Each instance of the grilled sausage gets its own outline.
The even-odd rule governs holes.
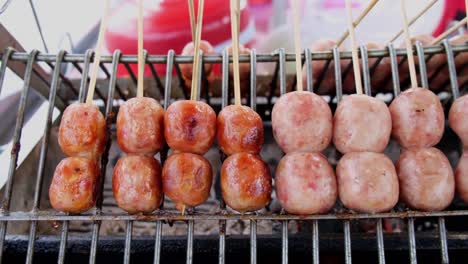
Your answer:
[[[330,107],[322,97],[310,92],[303,91],[301,92],[296,91],[283,95],[275,104],[272,111],[272,125],[274,138],[284,152],[287,153],[299,151],[308,152],[319,152],[325,149],[330,143],[332,136],[332,113]]]
[[[58,142],[63,152],[69,156],[78,156],[96,159],[100,157],[104,151],[106,140],[106,123],[104,118],[97,106],[89,104],[77,103],[76,104],[72,104],[66,108],[63,114],[59,129]]]
[[[227,156],[235,153],[246,152],[256,154],[260,152],[264,142],[264,130],[261,117],[249,107],[237,105],[231,105],[224,108],[219,114],[217,120],[217,135],[218,143],[221,149]]]
[[[202,155],[210,149],[214,142],[216,134],[216,113],[207,103],[185,100],[183,101],[178,101],[170,105],[164,115],[164,133],[167,144],[174,150],[182,152],[188,152]]]
[[[422,147],[431,147],[438,143],[443,135],[445,123],[445,118],[443,108],[438,98],[434,93],[427,89],[415,88],[411,88],[402,93],[394,99],[389,108],[390,110],[393,125],[392,132],[393,137],[405,148]]]
[[[460,159],[459,163],[455,172],[455,175],[456,189],[460,199],[466,203],[468,203],[468,152],[465,152]]]
[[[396,165],[397,172],[400,183],[400,198],[411,208],[423,211],[439,211],[444,209],[449,206],[454,197],[455,187],[455,183],[453,171],[448,160],[442,152],[435,148],[415,148],[403,151]]]
[[[289,213],[302,215],[327,213],[334,205],[337,198],[337,185],[333,169],[324,156],[319,153],[303,153],[298,152],[288,154],[281,159],[276,170],[275,183],[277,196],[282,206]]]
[[[390,138],[392,127],[392,121],[389,109],[384,102],[372,97],[365,95],[351,95],[346,97],[339,103],[334,116],[333,125],[333,141],[337,149],[342,153],[365,151],[376,152],[383,152],[388,144]]]
[[[269,168],[261,159],[259,156],[247,153],[237,153],[227,158],[224,162],[221,169],[221,180],[220,178],[222,196],[227,205],[237,211],[242,213],[256,211],[262,209],[271,201],[272,181]]]
[[[56,168],[49,190],[49,197],[52,207],[60,211],[76,214],[89,210],[95,205],[97,194],[97,189],[99,181],[99,168],[96,162],[92,159],[81,157],[68,157],[61,161]]]
[[[195,154],[187,153],[178,153],[170,156],[166,161],[163,167],[162,181],[164,193],[176,203],[176,209],[183,211],[187,205],[187,207],[193,207],[202,204],[208,199],[212,183],[212,168],[209,162],[203,157]]]
[[[344,155],[338,163],[336,170],[339,194],[340,199],[345,207],[363,213],[378,213],[388,211],[394,207],[398,201],[399,195],[399,188],[398,179],[395,168],[391,160],[383,154],[371,152],[352,152]]]
[[[465,148],[468,148],[468,119],[467,121],[468,113],[468,95],[465,95],[455,100],[449,112],[449,125],[461,139]]]
[[[115,200],[118,206],[129,213],[150,213],[159,208],[162,203],[163,197],[161,178],[161,167],[159,162],[152,157],[141,155],[129,155],[121,158],[119,160],[115,166],[113,174],[112,187]]]
[[[159,151],[160,151],[164,144],[163,126],[164,120],[164,110],[157,101],[151,98],[142,97],[140,98],[133,98],[124,103],[120,108],[117,118],[117,141],[121,149],[125,152],[131,154],[140,154],[152,156]]]

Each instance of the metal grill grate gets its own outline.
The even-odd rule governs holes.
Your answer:
[[[455,210],[439,212],[418,212],[400,208],[388,213],[372,214],[358,214],[347,212],[335,214],[300,216],[281,214],[252,214],[244,215],[229,213],[221,199],[219,211],[214,214],[191,212],[185,215],[162,210],[150,215],[107,214],[102,212],[102,188],[95,208],[81,215],[70,215],[50,210],[41,210],[40,199],[52,123],[52,115],[54,104],[61,109],[71,101],[57,93],[62,86],[69,90],[83,103],[86,94],[89,66],[93,59],[93,52],[89,51],[84,54],[68,54],[62,51],[55,55],[41,54],[36,50],[26,53],[20,53],[8,48],[2,55],[2,65],[0,69],[0,94],[8,62],[21,62],[26,64],[24,81],[13,140],[8,178],[5,188],[0,214],[0,260],[4,258],[7,225],[16,222],[26,222],[30,225],[26,259],[26,263],[32,263],[35,251],[38,222],[43,221],[54,221],[62,223],[62,227],[58,252],[58,263],[64,263],[66,255],[70,220],[92,221],[92,232],[90,240],[89,263],[95,263],[98,250],[101,221],[126,221],[126,227],[123,263],[130,263],[131,255],[133,222],[138,221],[154,221],[156,233],[154,239],[154,263],[159,263],[161,259],[162,239],[162,226],[172,221],[182,221],[187,223],[188,229],[186,240],[186,263],[192,263],[194,255],[194,225],[200,220],[210,220],[217,221],[219,225],[219,263],[226,263],[226,221],[245,220],[250,221],[250,263],[257,263],[257,221],[275,221],[281,223],[281,235],[282,263],[288,263],[288,236],[288,222],[296,220],[310,222],[312,226],[311,260],[315,263],[319,263],[320,249],[319,223],[331,220],[339,221],[343,229],[342,238],[346,263],[352,263],[352,254],[351,221],[358,219],[377,219],[376,241],[379,263],[385,263],[385,239],[382,221],[386,218],[395,218],[406,219],[410,262],[417,263],[417,241],[414,221],[418,218],[437,217],[438,221],[441,259],[443,263],[449,263],[448,244],[449,235],[445,227],[445,217],[468,216],[468,210]],[[39,166],[36,177],[33,207],[29,212],[10,211],[13,187],[13,179],[17,170],[17,163],[27,98],[29,92],[31,76],[35,73],[32,66],[43,61],[53,70],[50,81],[43,79],[50,89],[45,95],[50,103],[47,119],[40,150]],[[270,109],[278,87],[281,95],[287,92],[286,62],[295,60],[294,54],[286,54],[283,48],[272,54],[257,54],[253,49],[250,55],[241,55],[240,62],[250,62],[251,69],[248,102],[253,109],[257,109],[257,63],[276,63],[275,72],[271,79],[270,90],[265,93],[267,100],[266,106]],[[115,111],[114,107],[115,93],[119,99],[127,100],[132,95],[125,92],[117,83],[116,75],[119,65],[124,65],[135,84],[137,79],[130,65],[137,63],[137,57],[124,55],[118,50],[111,56],[104,56],[101,61],[101,68],[108,81],[107,95],[100,90],[104,87],[98,87],[96,96],[104,102],[106,118],[110,134]],[[152,56],[145,54],[146,62],[150,69],[159,92],[163,97],[164,109],[169,105],[173,88],[172,71],[176,72],[181,92],[187,97],[178,64],[192,62],[194,58],[186,56],[176,56],[172,50],[165,56]],[[426,87],[431,76],[427,76],[426,65],[436,54],[446,54],[453,97],[457,98],[460,94],[458,84],[454,56],[468,51],[468,45],[452,47],[447,40],[440,46],[423,48],[420,42],[416,44],[416,53],[419,59],[419,71],[422,85]],[[396,49],[390,44],[386,50],[368,51],[365,46],[360,48],[364,78],[365,93],[371,95],[371,78],[375,71],[376,65],[385,57],[389,57],[391,62],[393,94],[397,95],[400,91],[400,83],[404,84],[408,80],[399,80],[399,67],[398,56],[405,57],[405,50]],[[336,98],[339,102],[343,96],[342,81],[350,71],[346,69],[342,75],[340,60],[352,58],[350,52],[339,52],[336,47],[332,52],[311,53],[307,48],[303,57],[307,72],[307,89],[311,91],[316,90],[312,81],[311,60],[327,60],[325,67],[329,67],[333,61],[336,83]],[[230,58],[226,51],[222,55],[201,57],[200,63],[222,64],[222,93],[221,100],[216,102],[209,92],[206,76],[198,75],[198,81],[204,83],[204,98],[214,106],[218,102],[222,108],[229,103],[229,68]],[[60,71],[63,64],[72,64],[82,75],[81,84],[78,90]],[[101,175],[106,175],[110,142],[102,158]],[[166,64],[165,80],[159,77],[154,64]],[[375,65],[369,65],[369,58],[379,58]],[[167,156],[167,147],[161,154],[162,163]],[[323,76],[319,76],[316,86],[320,85]],[[57,101],[65,103],[60,105]]]

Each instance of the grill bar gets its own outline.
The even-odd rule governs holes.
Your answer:
[[[312,223],[312,245],[313,263],[315,264],[319,264],[319,231],[318,222],[317,220],[313,220]]]
[[[252,264],[256,264],[257,262],[257,224],[255,220],[251,220],[250,223],[250,247],[251,245],[250,252],[250,263]]]
[[[352,263],[351,248],[351,237],[350,232],[351,234],[350,227],[350,222],[349,220],[345,220],[343,223],[344,232],[345,250],[345,262],[346,264],[350,264]]]
[[[391,72],[393,84],[394,96],[397,97],[401,90],[400,87],[400,81],[398,67],[398,63],[396,51],[393,45],[394,44],[389,44],[388,47],[389,54],[390,58],[391,68]]]
[[[370,69],[368,55],[367,47],[365,45],[361,45],[363,46],[360,46],[360,54],[361,56],[363,77],[364,91],[366,95],[370,96],[372,95],[371,88],[371,84]]]
[[[421,42],[419,41],[418,40],[415,44],[417,54],[419,63],[419,72],[421,80],[419,81],[422,83],[420,83],[422,87],[429,88],[428,76],[427,72],[426,61],[423,47]]]
[[[453,49],[449,41],[444,39],[443,44],[447,57],[447,63],[449,71],[452,95],[455,100],[460,96],[459,88],[457,78],[457,71],[456,71],[454,55]]]
[[[410,262],[411,264],[415,264],[417,263],[416,248],[416,243],[414,227],[414,218],[409,218],[408,221],[408,230],[409,244],[410,258]]]
[[[380,264],[385,264],[385,256],[384,241],[383,234],[382,219],[378,219],[377,222],[377,231],[376,229],[377,235],[378,254]]]
[[[126,224],[125,246],[124,251],[124,264],[128,264],[130,263],[131,251],[131,246],[133,227],[133,221],[127,221]]]
[[[161,255],[161,245],[162,227],[162,223],[161,221],[157,221],[156,224],[155,244],[155,246],[154,262],[153,262],[154,264],[158,264],[160,263]]]
[[[193,261],[193,245],[194,227],[194,222],[195,221],[192,220],[188,221],[187,242],[187,251],[186,262],[187,264],[191,264]]]
[[[288,262],[288,222],[289,221],[286,220],[282,221],[282,262],[283,264],[287,264]]]
[[[442,263],[447,264],[449,263],[448,248],[447,243],[447,239],[445,223],[445,218],[443,217],[439,217],[438,219],[439,227],[439,231],[441,247]]]

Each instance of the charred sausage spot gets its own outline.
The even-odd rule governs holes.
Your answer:
[[[260,137],[259,136],[259,132],[257,128],[255,127],[250,129],[249,129],[246,134],[244,138],[243,139],[243,144],[245,145],[249,145],[257,143]]]
[[[194,131],[198,123],[198,121],[196,117],[192,115],[193,116],[188,117],[187,120],[186,125],[187,123],[186,130],[186,135],[188,140],[191,141],[195,139],[195,131]]]

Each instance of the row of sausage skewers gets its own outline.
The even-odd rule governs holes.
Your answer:
[[[456,179],[461,198],[468,200],[467,155],[463,156],[455,177],[446,157],[438,150],[432,147],[439,142],[444,131],[445,119],[442,106],[437,96],[428,89],[417,88],[417,83],[397,97],[388,108],[383,102],[363,94],[355,43],[353,49],[353,62],[357,94],[345,98],[339,104],[334,117],[327,103],[318,94],[302,91],[302,82],[298,82],[298,91],[283,95],[274,106],[272,114],[273,133],[277,142],[286,154],[278,165],[275,185],[279,200],[286,211],[295,214],[308,214],[325,213],[333,207],[338,196],[346,207],[359,212],[375,213],[389,211],[398,201],[398,197],[412,208],[425,211],[441,210],[447,207],[453,199]],[[211,148],[216,136],[221,150],[228,156],[221,169],[221,190],[226,204],[236,211],[247,212],[259,210],[269,204],[272,188],[272,180],[269,169],[258,155],[263,145],[263,126],[261,118],[256,112],[240,103],[240,82],[238,34],[238,8],[231,2],[232,15],[235,104],[224,108],[217,117],[211,106],[196,100],[197,85],[192,81],[191,100],[174,102],[165,112],[156,100],[143,97],[143,87],[139,86],[138,97],[127,101],[120,109],[117,119],[117,142],[128,155],[118,160],[113,175],[113,192],[118,206],[131,213],[149,213],[160,207],[164,194],[176,202],[176,207],[184,213],[186,207],[194,207],[207,200],[212,181],[212,169],[208,161],[201,156]],[[72,213],[86,211],[94,205],[99,178],[97,162],[104,151],[106,139],[105,121],[95,105],[89,104],[72,104],[63,114],[58,141],[64,153],[76,157],[66,159],[57,166],[49,193],[52,206],[59,210]],[[450,124],[467,147],[468,141],[468,126],[464,118],[468,109],[468,96],[463,96],[453,104],[449,117]],[[382,152],[389,142],[391,133],[404,149],[396,167]],[[321,152],[332,142],[343,155],[335,172]],[[164,139],[174,152],[166,161],[163,167],[153,157],[164,145]],[[197,28],[194,49],[193,76],[197,76],[201,29]],[[411,79],[415,80],[414,58],[409,56]],[[296,54],[300,59],[300,42],[296,33]],[[302,81],[302,69],[298,58],[297,77]],[[412,53],[407,34],[408,54]],[[354,39],[354,30],[350,27],[350,36]]]

